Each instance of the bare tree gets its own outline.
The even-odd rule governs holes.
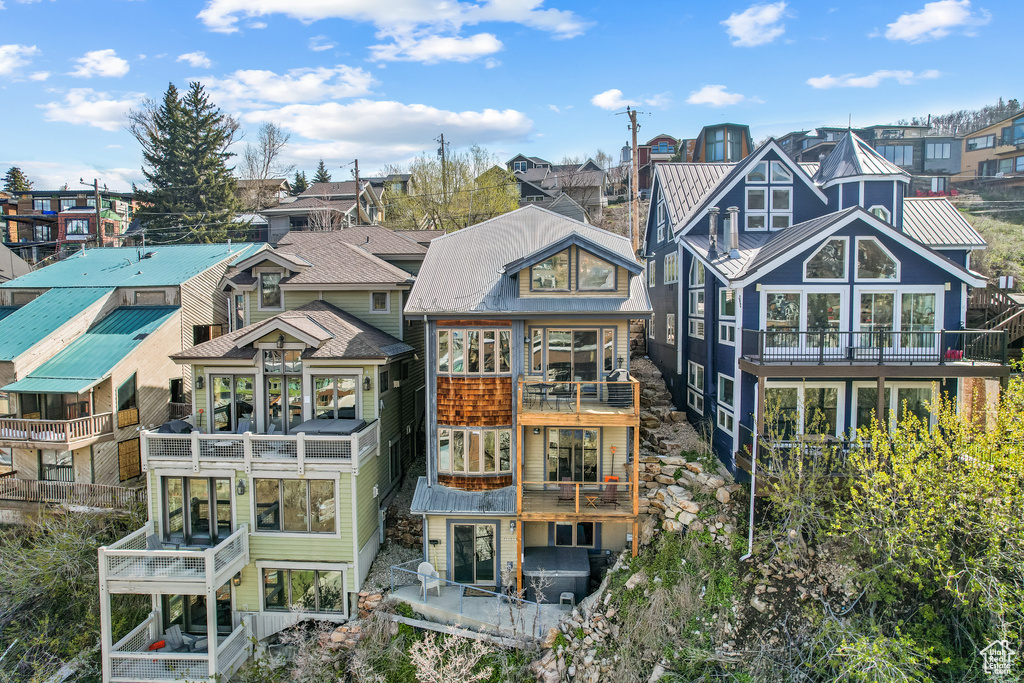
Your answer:
[[[290,139],[290,134],[273,123],[265,122],[258,129],[256,144],[247,144],[243,153],[240,172],[243,180],[249,181],[241,198],[243,207],[250,212],[256,212],[275,204],[276,189],[269,180],[287,177],[295,169],[294,165],[284,165],[280,159],[281,154]]]
[[[326,232],[340,230],[348,226],[344,213],[335,207],[330,205],[330,202],[319,199],[313,199],[314,205],[307,215],[307,225],[306,230],[313,232]]]
[[[591,222],[600,221],[601,192],[604,184],[604,170],[598,171],[582,168],[591,159],[580,160],[580,157],[563,157],[558,173],[558,188],[569,196],[584,208]]]

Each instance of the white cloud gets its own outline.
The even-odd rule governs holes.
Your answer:
[[[660,94],[643,98],[637,100],[624,98],[622,91],[618,89],[614,88],[600,93],[592,97],[590,101],[593,105],[606,110],[613,110],[628,106],[635,107],[644,104],[655,107],[664,107],[668,102],[667,94]]]
[[[63,102],[52,102],[38,106],[45,111],[45,119],[49,121],[64,122],[80,125],[89,125],[111,132],[116,131],[124,126],[127,111],[141,102],[143,95],[139,93],[126,93],[122,99],[114,99],[106,93],[96,91],[90,88],[71,89],[66,95]]]
[[[913,43],[918,43],[941,38],[949,35],[955,28],[963,28],[968,35],[972,35],[973,27],[988,24],[991,19],[991,13],[982,9],[976,14],[972,13],[970,0],[941,0],[927,3],[922,9],[913,13],[904,13],[894,22],[887,25],[885,37],[890,40],[901,40]]]
[[[33,72],[29,77],[31,81],[46,81],[50,77],[51,73],[46,71]]]
[[[121,77],[127,74],[130,68],[128,61],[118,57],[114,48],[87,52],[83,57],[77,59],[78,67],[68,75],[87,78],[95,76],[114,77]]]
[[[688,104],[705,105],[716,107],[728,106],[747,102],[758,103],[762,102],[759,98],[746,96],[738,93],[733,93],[727,92],[725,85],[707,85],[695,91],[692,91],[686,101]]]
[[[788,3],[781,1],[769,4],[753,5],[742,12],[732,14],[725,20],[720,23],[726,26],[726,31],[732,41],[732,45],[742,47],[751,47],[769,43],[784,34],[785,26],[781,23]]]
[[[882,82],[888,79],[893,79],[902,85],[909,85],[924,79],[934,79],[940,77],[942,73],[937,70],[926,70],[916,74],[912,71],[906,70],[878,70],[873,73],[858,77],[854,74],[845,74],[838,76],[827,75],[809,78],[806,83],[817,89],[826,89],[839,87],[872,88],[879,86]]]
[[[210,68],[214,63],[201,51],[194,51],[196,52],[185,53],[179,56],[176,61],[179,62],[186,62],[191,66],[195,68]]]
[[[263,29],[267,28],[268,24],[264,22],[254,21],[247,24],[247,28],[256,30]]]
[[[561,111],[557,105],[553,104],[549,104],[548,106],[550,110],[556,113],[561,113]]]
[[[11,166],[17,166],[23,170],[37,188],[56,188],[67,184],[72,187],[77,187],[80,178],[92,179],[97,177],[112,191],[130,191],[133,182],[139,184],[145,181],[139,168],[99,167],[87,164],[60,162],[41,162],[28,158],[12,159],[0,159],[0,166],[6,169]]]
[[[503,49],[503,43],[492,33],[481,33],[468,37],[442,36],[432,35],[421,38],[404,35],[394,36],[393,43],[370,46],[372,61],[413,61],[432,64],[444,61],[469,62],[481,57],[495,53]]]
[[[0,75],[7,75],[12,73],[24,66],[28,65],[33,57],[39,54],[40,50],[35,46],[29,46],[17,44],[8,44],[6,45],[0,45]]]
[[[228,108],[239,107],[248,108],[270,104],[278,104],[299,102],[308,103],[361,96],[368,93],[376,82],[370,73],[361,68],[338,65],[334,67],[321,67],[294,69],[282,74],[266,70],[239,70],[223,78],[205,78],[201,79],[220,106]]]
[[[325,51],[334,48],[337,44],[334,42],[330,41],[326,35],[319,35],[309,38],[309,49],[316,52]]]

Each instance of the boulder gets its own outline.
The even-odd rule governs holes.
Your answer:
[[[685,528],[683,524],[675,520],[669,519],[663,520],[663,527],[664,531],[669,532],[681,532]]]
[[[697,520],[696,515],[686,511],[682,511],[678,513],[677,518],[678,522],[686,526],[690,525]]]
[[[624,586],[625,590],[631,590],[637,586],[646,584],[648,579],[645,570],[640,570],[632,575],[626,582]]]
[[[703,466],[698,462],[687,462],[685,466],[688,470],[696,474],[701,474],[703,471]]]
[[[718,502],[724,505],[729,503],[730,499],[730,494],[727,489],[723,487],[719,487],[716,491],[716,498]]]
[[[674,504],[681,509],[691,514],[695,515],[700,512],[700,506],[696,503],[692,501],[688,500],[679,500]]]

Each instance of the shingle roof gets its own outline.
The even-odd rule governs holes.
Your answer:
[[[3,388],[3,390],[32,393],[41,392],[79,393],[98,383],[108,376],[115,365],[128,355],[152,333],[168,322],[179,308],[167,306],[150,307],[123,307],[116,309],[25,377]]]
[[[481,491],[466,491],[437,484],[428,487],[426,477],[419,477],[409,512],[416,514],[433,513],[461,513],[507,515],[516,513],[516,504],[515,487],[510,486],[495,490]]]
[[[661,183],[662,195],[666,200],[671,224],[680,230],[698,211],[703,202],[722,181],[727,176],[736,168],[737,164],[709,163],[660,163],[655,168],[655,172]]]
[[[445,234],[445,230],[432,230],[395,230],[395,234],[401,234],[414,240],[425,247],[429,246],[430,241]]]
[[[985,240],[967,221],[945,197],[937,198],[905,198],[903,205],[903,229],[906,234],[929,246],[943,248],[953,247],[980,248],[986,246]]]
[[[383,359],[414,351],[413,347],[385,332],[326,302],[317,300],[289,311],[285,311],[263,321],[229,333],[172,355],[173,359],[184,360],[252,359],[257,351],[252,345],[241,348],[236,347],[237,340],[260,328],[266,328],[269,335],[275,327],[274,321],[284,321],[293,326],[312,331],[316,338],[325,340],[318,349],[307,348],[302,355],[305,359]]]
[[[91,305],[113,292],[114,288],[88,287],[76,288],[51,288],[25,305],[10,313],[0,321],[0,361],[11,361],[30,349],[36,344],[53,333],[63,325],[74,318]]]
[[[575,233],[579,234],[629,259],[635,259],[627,239],[535,206],[528,206],[433,240],[411,293],[405,311],[411,314],[452,313],[485,314],[505,312],[551,312],[650,313],[651,306],[641,277],[630,277],[629,297],[621,298],[604,296],[518,297],[518,278],[501,271],[506,264],[533,254]]]
[[[869,175],[903,176],[909,179],[910,175],[905,171],[887,160],[863,140],[852,132],[847,132],[821,164],[813,180],[820,185],[825,185],[837,179]]]
[[[325,240],[321,235],[330,234],[329,242],[335,240],[357,246],[367,252],[377,255],[424,255],[428,249],[403,231],[394,231],[378,225],[359,225],[346,227],[329,233],[321,233],[298,231],[291,231],[284,236],[278,244],[278,251],[292,253],[305,249],[303,243],[310,240]],[[444,231],[430,231],[442,234]]]
[[[320,183],[313,183],[304,191],[298,196],[305,197],[340,196],[354,198],[356,194],[356,184],[354,180],[349,181]]]
[[[296,201],[284,203],[263,210],[263,214],[288,214],[300,211],[325,210],[329,209],[335,211],[346,213],[354,208],[356,204],[354,197],[350,199],[323,199],[316,197],[301,196]]]

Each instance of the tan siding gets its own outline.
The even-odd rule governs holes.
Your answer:
[[[180,287],[180,296],[182,312],[180,350],[191,348],[193,344],[193,325],[203,325],[223,324],[227,323],[228,303],[227,294],[219,290],[219,284],[227,269],[230,260],[225,260],[183,283]],[[191,368],[183,364],[178,372],[171,376],[184,378],[185,401],[190,400],[192,389]]]
[[[626,474],[623,465],[626,461],[627,427],[606,427],[601,429],[601,481],[606,476],[618,476],[620,482],[626,481]],[[524,472],[525,482],[546,482],[546,428],[541,428],[541,434],[535,436],[532,429],[527,429],[523,452]],[[610,452],[613,445],[617,449],[614,455]]]
[[[447,534],[448,520],[457,522],[463,518],[438,516],[427,516],[428,555],[427,560],[432,563],[441,577],[450,579],[447,572],[448,544]],[[464,518],[473,522],[485,522],[490,523],[497,522],[500,541],[500,566],[495,568],[499,576],[501,571],[511,561],[517,567],[518,543],[515,533],[509,531],[509,523],[516,517],[503,517],[494,519],[479,516]],[[429,541],[435,539],[441,541],[436,547],[429,545]]]
[[[543,547],[548,545],[548,522],[524,522],[524,548],[529,547]]]

